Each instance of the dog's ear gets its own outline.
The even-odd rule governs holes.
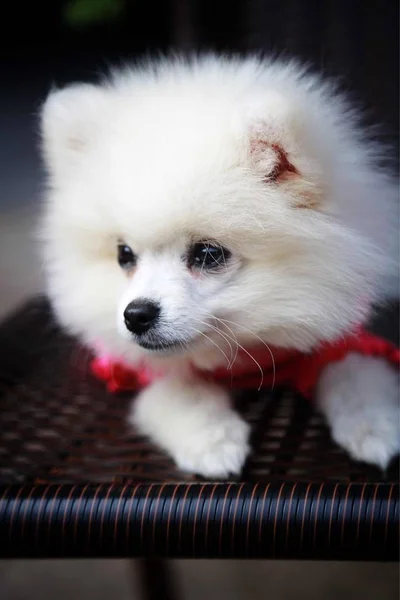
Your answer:
[[[318,208],[323,197],[321,168],[310,144],[310,136],[306,133],[307,126],[297,107],[288,103],[285,98],[274,97],[267,99],[266,106],[255,111],[264,115],[250,121],[248,128],[247,149],[250,164],[262,178],[266,185],[275,186],[285,192],[285,196],[290,198],[292,205],[302,208]]]
[[[41,117],[41,130],[43,154],[49,172],[56,177],[64,173],[68,173],[73,165],[77,164],[95,136],[105,101],[106,91],[97,86],[88,84],[75,84],[61,90],[55,90],[50,93],[42,108]]]

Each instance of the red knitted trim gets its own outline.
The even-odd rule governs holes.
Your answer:
[[[347,337],[333,344],[326,344],[311,354],[307,355],[294,351],[288,351],[273,349],[275,364],[275,374],[272,368],[271,356],[266,347],[251,349],[251,353],[263,371],[262,375],[259,366],[246,355],[242,355],[243,362],[239,362],[232,370],[220,368],[211,372],[196,372],[200,377],[234,388],[243,389],[269,389],[273,386],[288,385],[307,397],[311,397],[322,370],[329,364],[343,360],[350,353],[358,353],[363,355],[381,357],[398,368],[400,364],[400,350],[392,344],[361,329],[356,335]],[[92,373],[99,379],[106,382],[109,391],[114,392],[130,390],[134,391],[144,387],[161,375],[142,366],[136,370],[120,363],[111,361],[105,357],[101,356],[93,359],[91,366]]]

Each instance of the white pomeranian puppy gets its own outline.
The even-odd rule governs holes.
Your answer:
[[[217,478],[239,473],[249,452],[249,427],[231,406],[229,388],[201,375],[218,367],[232,368],[239,350],[253,356],[252,349],[267,344],[273,354],[285,351],[307,355],[324,344],[338,341],[365,321],[373,304],[382,299],[396,280],[397,186],[381,167],[380,149],[360,132],[356,113],[332,87],[294,62],[218,57],[210,55],[190,60],[172,58],[117,73],[99,85],[78,84],[50,93],[42,112],[43,149],[48,173],[48,189],[44,220],[45,250],[49,294],[61,323],[92,348],[101,349],[126,365],[144,364],[164,374],[147,384],[133,403],[132,422],[172,456],[181,469]],[[400,447],[397,371],[382,358],[351,352],[342,360],[333,362],[321,371],[315,390],[316,403],[328,421],[334,439],[355,458],[385,467]]]

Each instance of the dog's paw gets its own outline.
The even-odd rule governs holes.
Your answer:
[[[384,469],[389,465],[390,460],[400,452],[400,437],[398,419],[398,415],[387,413],[377,418],[373,415],[366,414],[362,418],[358,418],[354,415],[337,421],[332,429],[332,436],[334,440],[348,452],[353,459],[376,465]]]
[[[231,411],[223,415],[219,421],[210,423],[196,433],[188,442],[174,457],[178,467],[187,472],[198,474],[202,476],[219,479],[226,478],[230,475],[238,475],[241,471],[250,451],[249,440],[250,426],[235,413]]]
[[[134,403],[130,421],[145,434],[170,454],[180,469],[207,477],[220,479],[239,474],[250,451],[249,441],[250,427],[232,408],[228,392],[223,388],[198,380],[182,380],[175,377],[167,379],[159,379],[141,393]]]
[[[348,452],[353,459],[370,463],[385,469],[389,463],[400,451],[400,416],[398,375],[394,369],[380,359],[355,355],[350,355],[345,361],[329,366],[324,373],[319,384],[319,404],[329,423],[333,439]]]

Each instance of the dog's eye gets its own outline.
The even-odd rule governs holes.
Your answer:
[[[193,245],[190,250],[188,258],[189,266],[201,269],[215,269],[221,267],[225,267],[227,262],[231,255],[230,251],[220,245],[204,242],[200,242]]]
[[[118,243],[118,262],[121,267],[126,269],[135,266],[136,262],[136,257],[131,248],[127,245],[123,243]]]

